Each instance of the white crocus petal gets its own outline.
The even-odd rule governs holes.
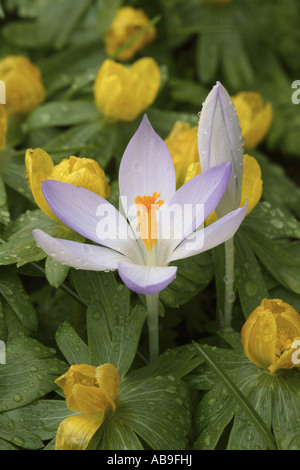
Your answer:
[[[245,206],[229,213],[212,224],[201,230],[195,232],[181,243],[174,251],[169,258],[168,262],[193,256],[201,253],[217,246],[231,238],[233,236],[244,219],[247,209],[247,203]]]
[[[166,203],[175,192],[176,188],[175,170],[170,153],[166,144],[155,132],[149,122],[148,118],[144,116],[138,129],[130,141],[123,155],[120,166],[119,173],[119,186],[121,199],[125,214],[128,215],[129,210],[135,206],[135,198],[138,196],[150,196],[155,192],[159,193],[161,199]]]
[[[151,266],[144,266],[133,264],[126,262],[120,262],[118,266],[118,271],[121,278],[127,287],[136,292],[141,294],[150,295],[161,291],[175,279],[177,271],[177,267],[171,266],[167,267]]]
[[[228,93],[218,81],[207,97],[203,105],[200,117],[198,129],[198,145],[200,164],[202,171],[228,161],[232,162],[232,172],[230,180],[224,195],[215,211],[220,218],[227,213],[239,207],[241,196],[243,168],[243,140],[239,120],[233,103]]]
[[[36,241],[38,247],[42,248],[44,252],[56,261],[77,269],[98,271],[111,270],[116,270],[120,261],[126,260],[126,257],[116,251],[103,247],[61,239],[53,238],[41,230],[34,230],[33,235]]]
[[[138,253],[135,238],[128,223],[112,204],[97,194],[85,188],[55,180],[47,180],[42,183],[43,193],[47,202],[53,211],[62,222],[69,227],[86,238],[130,257],[132,255],[137,257]]]

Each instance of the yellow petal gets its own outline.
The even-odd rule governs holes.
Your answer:
[[[259,201],[261,197],[262,193],[263,183],[261,176],[261,170],[259,164],[255,158],[245,154],[243,157],[243,171],[242,188],[240,208],[244,206],[248,199],[248,206],[246,216],[250,213]]]
[[[57,165],[53,169],[50,178],[79,186],[94,192],[104,198],[108,197],[110,193],[110,187],[105,178],[105,172],[101,169],[99,165],[95,160],[87,158],[82,158],[71,156],[71,157],[64,159]]]
[[[119,390],[120,384],[120,377],[118,371],[115,366],[109,363],[96,367],[96,377],[99,387],[108,398],[113,402],[115,400]]]
[[[295,367],[299,367],[300,363],[293,361],[293,355],[295,351],[299,351],[299,346],[296,347],[292,347],[283,353],[277,361],[275,362],[268,368],[270,373],[273,373],[280,369],[290,369]],[[300,340],[300,336],[293,338],[295,342]]]
[[[8,115],[19,114],[28,114],[37,106],[45,100],[45,89],[44,87],[41,73],[38,67],[27,58],[23,56],[16,56],[10,55],[0,60],[0,80],[4,81],[6,86],[6,108]]]
[[[5,147],[6,143],[7,123],[7,118],[5,109],[3,105],[1,103],[0,106],[0,152]]]
[[[103,420],[113,412],[116,406],[111,401],[105,394],[101,389],[93,386],[88,386],[81,384],[75,384],[72,389],[72,402],[76,404],[73,409],[70,404],[67,400],[67,406],[74,411],[80,411],[83,415],[96,421],[103,422]]]
[[[259,143],[266,135],[271,125],[273,117],[273,109],[271,103],[264,103],[261,94],[254,92],[241,92],[231,98],[235,106],[240,122],[243,136],[245,140],[245,149],[250,149],[256,147]]]
[[[87,416],[91,416],[97,420],[101,420],[110,414],[115,410],[115,399],[118,393],[120,384],[120,378],[117,369],[111,364],[104,364],[98,367],[83,364],[72,365],[66,373],[61,376],[55,381],[64,391],[67,405],[69,409],[76,412],[80,412]]]
[[[273,373],[282,368],[288,369],[299,366],[298,362],[293,361],[293,354],[298,348],[293,346],[294,341],[300,338],[300,314],[288,304],[280,299],[263,299],[260,306],[253,311],[246,321],[242,329],[241,336],[243,346],[245,354],[253,363]]]
[[[88,418],[82,415],[75,415],[67,418],[60,423],[57,433],[56,437],[55,450],[85,450],[97,430],[101,426],[102,422],[98,421],[98,422]]]
[[[170,152],[174,165],[176,178],[177,189],[194,176],[201,171],[198,152],[197,131],[197,127],[192,127],[187,123],[177,121],[170,133],[165,140],[165,142]]]
[[[149,19],[141,9],[135,9],[129,6],[125,6],[117,10],[115,17],[110,27],[103,37],[104,41],[106,53],[111,56],[115,54],[120,47],[128,41],[143,28],[149,24]],[[117,59],[123,61],[128,61],[141,49],[146,45],[153,41],[156,36],[156,30],[154,26],[152,26],[141,36],[116,57]]]
[[[263,306],[259,306],[250,314],[241,331],[241,339],[245,354],[251,362],[264,369],[268,368],[275,360],[275,351],[277,327],[275,319],[273,315],[269,310],[265,310]]]
[[[31,190],[36,203],[43,212],[47,215],[54,220],[59,222],[59,220],[50,208],[44,197],[42,190],[41,183],[49,177],[54,167],[53,161],[52,160],[48,153],[41,149],[38,148],[34,150],[29,148],[26,152],[25,159],[26,176],[29,187]]]
[[[124,121],[129,122],[134,120],[142,111],[146,109],[152,104],[156,97],[160,86],[161,79],[159,66],[154,59],[145,57],[137,61],[129,68],[108,59],[104,61],[98,72],[94,85],[94,92],[96,104],[109,121]]]

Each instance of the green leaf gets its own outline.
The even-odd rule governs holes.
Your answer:
[[[0,438],[4,439],[19,447],[27,449],[39,449],[43,447],[43,444],[40,438],[28,428],[27,428],[19,421],[14,419],[14,416],[9,415],[9,413],[0,414]]]
[[[130,290],[122,284],[118,284],[113,273],[72,271],[72,275],[75,287],[79,295],[85,302],[89,304],[87,315],[87,320],[88,340],[90,356],[90,363],[96,366],[108,362],[114,364],[117,368],[121,377],[125,375],[131,365],[136,353],[140,337],[141,332],[147,313],[146,309],[141,305],[136,305],[132,310],[130,307]]]
[[[4,415],[16,424],[21,424],[27,430],[34,430],[34,434],[39,437],[40,440],[45,441],[53,438],[56,436],[57,428],[62,420],[74,414],[74,412],[67,408],[65,400],[48,399],[40,399],[27,406],[9,411],[4,414]]]
[[[58,288],[65,280],[68,274],[69,270],[69,266],[63,265],[60,263],[47,256],[45,264],[45,271],[46,277],[49,283],[52,287]]]
[[[20,194],[28,199],[29,201],[34,202],[32,194],[29,188],[24,174],[25,172],[25,165],[24,161],[25,155],[25,150],[24,153],[24,157],[20,162],[20,157],[14,157],[15,154],[11,152],[7,154],[4,150],[1,155],[1,160],[0,165],[1,171],[1,175],[5,184]]]
[[[109,362],[115,365],[121,377],[124,376],[130,367],[136,354],[142,328],[146,318],[147,313],[144,307],[138,304],[131,311],[127,300],[123,302],[124,296],[124,292],[122,296],[114,294],[113,303],[109,309],[103,307],[100,302],[93,303],[89,306],[87,314],[88,330],[88,337],[90,356],[90,361],[93,365],[97,365]]]
[[[64,322],[57,330],[55,336],[56,341],[59,348],[70,365],[75,364],[89,364],[89,354],[88,347],[84,341],[80,337],[73,328],[68,322]]]
[[[274,208],[279,207],[284,209],[288,208],[294,213],[300,216],[300,188],[287,176],[283,167],[270,161],[267,156],[256,150],[251,153],[258,161],[262,171],[263,187],[263,198],[267,201],[271,203]],[[277,191],[273,191],[275,187]]]
[[[27,293],[25,290],[21,281],[16,273],[10,270],[1,268],[0,273],[0,292],[17,316],[23,326],[31,330],[35,330],[37,327],[37,316],[35,310]]]
[[[284,247],[277,241],[271,239],[261,232],[255,227],[249,225],[245,226],[241,225],[240,231],[243,235],[244,239],[249,243],[256,255],[262,263],[278,282],[288,289],[300,294],[300,266],[298,260]]]
[[[298,430],[298,425],[300,418],[300,396],[299,392],[300,388],[300,380],[299,371],[293,370],[281,375],[275,376],[272,386],[274,409],[273,407],[272,424],[274,433],[278,446],[278,450],[298,450],[300,447],[300,436]]]
[[[235,254],[235,280],[242,308],[245,318],[247,318],[252,311],[259,306],[263,298],[269,298],[269,294],[264,281],[259,264],[252,250],[247,242],[243,237],[242,233],[238,232],[234,236]]]
[[[166,376],[170,375],[179,378],[181,378],[188,374],[200,364],[203,360],[201,359],[192,345],[188,344],[188,345],[181,346],[173,349],[169,349],[162,353],[157,359],[146,366],[135,371],[131,371],[128,376],[131,379],[138,379],[140,380],[150,378],[154,376]]]
[[[99,118],[100,114],[94,104],[94,103],[86,101],[52,101],[54,102],[49,102],[42,105],[37,108],[32,112],[24,125],[27,131],[37,129],[62,126],[70,126],[93,121]]]
[[[213,277],[213,266],[210,254],[208,253],[204,253],[197,256],[172,263],[174,265],[178,267],[176,279],[166,288],[160,293],[160,299],[167,305],[171,307],[178,307],[188,302],[191,298],[204,289],[211,281]]]
[[[32,234],[33,229],[41,229],[51,236],[57,238],[61,238],[76,241],[84,241],[83,237],[78,234],[67,227],[51,219],[39,210],[27,211],[21,215],[7,226],[4,233],[4,237],[7,241],[0,246],[0,265],[8,265],[17,263],[18,267],[23,265],[29,262],[38,261],[45,258],[46,254],[41,248],[37,247],[36,242]]]
[[[244,227],[252,227],[272,239],[288,238],[295,239],[300,239],[300,222],[285,209],[284,210],[268,202],[262,202],[257,204],[253,211],[247,216],[243,224]]]
[[[225,386],[247,416],[250,421],[259,433],[267,447],[271,450],[277,449],[274,437],[264,422],[240,390],[232,381],[226,373],[222,369],[211,357],[207,351],[198,344],[195,343],[195,347],[207,362],[217,375],[220,380]]]
[[[3,180],[1,176],[0,177],[0,223],[6,225],[10,222],[10,214],[8,210],[7,201],[7,197],[5,188]]]
[[[145,379],[141,381],[125,379],[121,384],[117,402],[116,419],[120,420],[148,444],[154,450],[182,450],[186,448],[188,441],[187,437],[190,431],[191,420],[190,415],[191,403],[188,389],[182,381],[170,375],[169,377],[158,376],[154,378]],[[111,419],[113,422],[114,416]]]
[[[23,336],[14,338],[6,344],[6,364],[1,365],[0,370],[0,389],[1,393],[0,404],[0,411],[6,411],[24,406],[45,395],[56,388],[54,381],[59,375],[65,372],[67,366],[62,361],[54,357],[55,350],[44,346],[36,340]]]
[[[129,427],[121,414],[117,413],[113,418],[104,423],[104,438],[101,440],[98,448],[101,450],[114,450],[118,449],[118,451],[129,450],[143,450],[143,447],[138,437],[133,430]]]
[[[24,48],[39,48],[50,45],[58,49],[64,46],[68,41],[70,34],[76,26],[80,18],[89,5],[91,0],[62,0],[53,7],[53,3],[49,0],[43,2],[39,2],[36,21],[18,21],[7,23],[3,29],[3,34],[11,43]]]

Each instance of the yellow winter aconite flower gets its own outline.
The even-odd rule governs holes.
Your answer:
[[[175,170],[177,188],[183,185],[187,176],[187,171],[191,164],[199,163],[199,159],[197,139],[197,126],[192,127],[187,123],[177,121],[167,138],[164,140],[170,152],[173,162]]]
[[[28,114],[37,106],[45,100],[45,90],[39,68],[35,65],[26,57],[9,55],[0,61],[0,79],[5,83],[6,89],[6,108],[8,115],[19,114]]]
[[[0,151],[5,147],[6,141],[7,125],[7,121],[6,112],[3,105],[1,103],[0,106]]]
[[[59,221],[47,203],[43,194],[41,184],[45,179],[52,179],[80,186],[96,193],[104,198],[108,197],[110,193],[110,186],[106,181],[104,172],[95,160],[87,158],[81,158],[73,156],[62,160],[58,165],[54,165],[53,161],[48,153],[41,149],[28,149],[25,156],[26,177],[36,203],[44,213],[53,219]]]
[[[61,376],[55,381],[63,390],[65,395],[66,403],[69,409],[80,414],[73,415],[63,420],[60,424],[57,431],[55,447],[56,450],[85,450],[95,433],[106,419],[108,419],[114,412],[116,408],[115,401],[119,390],[120,382],[120,377],[117,368],[109,363],[97,367],[84,364],[76,365],[72,365],[66,373]]]
[[[115,121],[124,121],[129,122],[134,120],[139,114],[150,106],[154,101],[157,95],[160,85],[161,79],[160,69],[156,61],[151,58],[146,57],[136,61],[129,68],[110,59],[105,60],[99,70],[94,85],[94,93],[97,106],[101,110],[108,120]]]
[[[110,56],[114,55],[118,50],[122,46],[143,28],[148,25],[150,20],[141,9],[135,9],[129,6],[125,6],[117,10],[115,17],[110,27],[104,36],[104,41],[106,53]],[[156,36],[156,29],[153,25],[141,36],[117,56],[117,59],[123,61],[128,61],[141,49],[146,45],[152,42]]]
[[[263,299],[260,305],[250,314],[243,327],[241,333],[241,338],[245,354],[251,362],[262,368],[267,370],[271,373],[275,372],[279,369],[288,369],[299,366],[298,361],[294,361],[293,355],[298,346],[292,346],[294,342],[300,340],[300,315],[295,309],[285,302],[280,299]]]
[[[271,125],[273,117],[273,109],[271,103],[265,103],[261,95],[256,92],[240,92],[231,98],[235,106],[239,118],[243,136],[245,140],[244,148],[249,149],[256,147],[259,143],[266,135]]]

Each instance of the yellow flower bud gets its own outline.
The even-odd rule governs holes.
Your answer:
[[[105,60],[99,70],[94,85],[94,93],[97,106],[110,121],[123,121],[130,122],[137,118],[139,114],[150,106],[154,101],[157,95],[160,85],[161,78],[160,69],[155,60],[151,58],[142,58],[135,62],[128,68],[123,65],[109,59]]]
[[[0,104],[0,151],[5,147],[6,143],[7,123],[7,119],[6,112],[4,106]]]
[[[17,114],[28,114],[37,106],[43,102],[45,98],[45,91],[40,70],[28,58],[21,56],[8,56],[1,60],[0,61],[0,79],[5,83],[6,89],[6,107],[8,115]]]
[[[110,56],[114,55],[118,50],[122,46],[143,28],[148,25],[149,19],[141,9],[135,9],[129,6],[125,6],[117,10],[115,17],[110,27],[103,37],[104,41],[106,53]],[[133,58],[134,55],[146,45],[152,42],[156,36],[156,29],[153,25],[141,36],[117,56],[117,59],[123,61],[128,61]]]
[[[57,221],[59,220],[50,208],[43,195],[41,184],[45,179],[53,179],[83,187],[98,194],[103,198],[107,198],[110,193],[110,186],[106,181],[104,172],[95,160],[87,158],[81,158],[73,156],[62,160],[58,165],[54,165],[53,161],[48,153],[41,149],[28,149],[25,156],[26,177],[36,203],[45,214]]]
[[[81,415],[72,415],[61,422],[57,432],[55,450],[85,450],[93,436],[97,430],[108,417],[115,411],[116,407],[115,401],[120,387],[120,377],[117,369],[111,364],[107,363],[97,367],[85,364],[76,365],[72,365],[66,373],[61,376],[55,381],[63,390],[65,395],[66,403],[69,409]]]
[[[271,103],[264,103],[262,96],[258,93],[254,92],[241,92],[231,98],[235,106],[241,126],[242,134],[245,140],[245,149],[250,149],[256,147],[259,143],[266,135],[271,125],[273,117],[273,109]]]
[[[273,373],[279,369],[288,369],[299,366],[293,355],[299,346],[292,343],[300,339],[300,315],[295,309],[285,302],[279,299],[263,299],[260,305],[250,315],[243,326],[241,333],[241,338],[245,354],[249,360],[261,368]]]
[[[200,167],[199,159],[197,137],[197,127],[192,127],[187,123],[177,121],[169,135],[165,140],[165,142],[170,152],[173,162],[175,168],[177,188],[183,185],[186,179],[188,169],[191,164],[199,163]]]

